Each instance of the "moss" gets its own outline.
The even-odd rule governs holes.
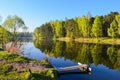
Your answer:
[[[42,72],[32,72],[31,77],[30,75],[29,80],[57,80],[57,78],[56,73],[54,69],[48,69]]]
[[[17,79],[24,79],[24,77],[21,77],[26,73],[22,74],[24,73],[18,73],[13,70],[15,69],[12,69],[10,64],[8,63],[4,63],[0,64],[0,71],[1,69],[0,74],[0,79],[4,80]]]
[[[34,71],[31,73],[28,71],[19,72],[13,71],[5,73],[7,69],[5,68],[1,68],[3,69],[0,74],[0,79],[5,80],[57,80],[57,77],[53,74],[55,74],[55,71],[53,69],[49,69],[47,70],[42,72]]]
[[[41,71],[30,71],[27,69],[26,68],[21,71],[17,71],[16,68],[12,67],[11,64],[11,63],[24,62],[24,63],[26,62],[35,63],[39,63],[43,65],[51,65],[46,61],[44,60],[40,61],[33,59],[29,59],[16,54],[12,54],[7,52],[1,51],[0,52],[0,61],[1,59],[0,66],[0,79],[3,80],[57,80],[57,78],[55,70],[52,68],[46,68],[46,70],[39,72]],[[3,59],[3,63],[2,61]]]
[[[2,75],[2,74],[7,72],[10,66],[9,64],[0,64],[0,68],[1,72],[0,70],[0,75]]]
[[[16,54],[12,54],[2,51],[0,51],[0,59],[3,59],[9,62],[26,62],[30,60],[26,58],[18,55]]]

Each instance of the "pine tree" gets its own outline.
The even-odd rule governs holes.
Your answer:
[[[95,18],[92,28],[92,32],[94,36],[94,37],[99,38],[97,37],[102,37],[102,22],[99,16],[97,15]]]
[[[110,28],[108,28],[108,36],[111,36],[113,38],[117,37],[118,33],[118,28],[117,23],[114,19],[113,21],[110,25]]]

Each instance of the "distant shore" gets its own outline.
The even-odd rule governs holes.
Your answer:
[[[118,39],[106,38],[76,38],[74,39],[66,37],[64,38],[65,37],[61,38],[57,38],[57,40],[69,42],[70,41],[74,41],[84,43],[92,43],[105,44],[120,44],[120,39],[116,38]]]

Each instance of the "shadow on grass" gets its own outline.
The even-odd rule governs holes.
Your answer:
[[[32,72],[28,79],[29,80],[58,80],[57,77],[56,71],[51,69],[44,71],[45,72],[36,73],[34,72],[33,74]]]

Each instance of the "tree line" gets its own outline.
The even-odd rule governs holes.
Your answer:
[[[92,17],[90,13],[88,13],[85,17],[84,15],[81,17],[75,17],[71,19],[65,18],[65,20],[59,20],[51,21],[41,25],[41,26],[36,28],[34,31],[34,36],[36,39],[47,38],[58,38],[65,37],[74,38],[72,39],[77,38],[97,38],[104,37],[119,38],[120,36],[120,13],[116,12],[112,12],[108,14],[103,16],[96,15],[95,17]]]

